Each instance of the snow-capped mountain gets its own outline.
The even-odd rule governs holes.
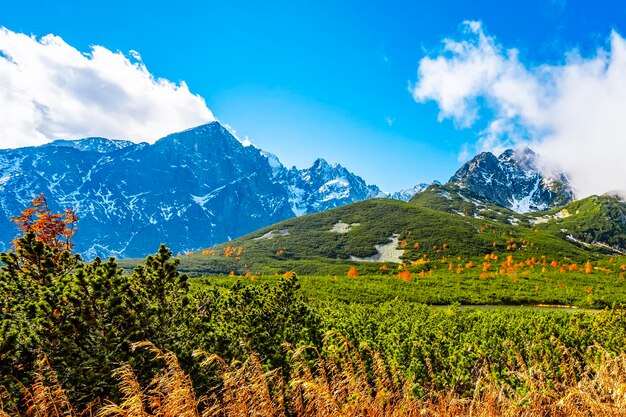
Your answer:
[[[565,174],[561,173],[550,176],[543,175],[539,167],[537,154],[527,147],[516,150],[508,149],[497,157],[489,152],[483,152],[464,164],[448,182],[454,184],[491,203],[522,213],[542,210],[563,205],[573,201],[574,197],[573,191]]]
[[[88,259],[98,256],[138,257],[154,252],[160,243],[165,243],[176,252],[207,247],[239,236],[290,217],[330,208],[382,194],[376,186],[369,186],[360,178],[339,165],[330,165],[320,159],[308,170],[286,169],[275,156],[251,146],[244,146],[216,121],[164,137],[152,145],[96,138],[69,141],[60,140],[38,147],[0,150],[0,248],[6,249],[17,232],[10,219],[27,207],[36,195],[44,193],[52,210],[59,211],[67,206],[73,208],[79,216],[79,231],[75,237],[76,249]]]
[[[411,188],[402,189],[398,191],[389,194],[389,198],[404,201],[408,201],[416,195],[424,191],[431,184],[424,183],[420,183]],[[439,183],[436,180],[435,183]]]
[[[286,186],[288,190],[291,207],[295,214],[299,215],[322,211],[370,198],[383,197],[389,196],[374,185],[369,185],[360,177],[352,173],[339,164],[330,164],[323,159],[317,159],[309,169],[298,169],[294,167],[287,169],[283,168],[276,173],[277,181]]]

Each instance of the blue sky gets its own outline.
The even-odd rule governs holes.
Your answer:
[[[455,117],[438,118],[443,105],[431,96],[417,103],[408,88],[417,81],[417,68],[423,58],[441,54],[442,39],[459,37],[463,20],[481,21],[486,32],[506,48],[516,48],[523,66],[563,65],[566,53],[577,49],[583,57],[595,55],[598,48],[608,49],[612,29],[626,35],[626,5],[617,1],[417,1],[390,2],[354,1],[222,1],[147,2],[143,1],[4,1],[0,13],[0,25],[12,31],[41,36],[52,33],[79,50],[87,53],[92,45],[100,45],[113,51],[138,51],[146,67],[155,76],[187,84],[192,93],[201,95],[217,118],[235,129],[239,137],[248,136],[254,145],[277,155],[285,165],[309,166],[318,156],[344,165],[368,181],[390,191],[435,179],[446,180],[459,165],[459,156],[469,143],[470,149],[487,126],[492,107],[479,108],[480,119],[464,126]]]

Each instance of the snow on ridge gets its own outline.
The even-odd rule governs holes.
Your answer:
[[[287,236],[290,234],[288,230],[289,229],[282,229],[278,231],[273,230],[259,237],[252,239],[255,240],[269,240],[273,239],[277,237],[282,237]]]
[[[399,234],[393,234],[389,239],[388,243],[376,245],[374,246],[377,251],[377,254],[367,257],[362,257],[350,256],[350,261],[363,262],[385,262],[402,263],[400,256],[405,252],[401,249],[397,249],[399,242]]]
[[[360,226],[360,223],[354,223],[350,224],[342,222],[343,221],[339,221],[328,231],[331,232],[342,234],[346,234],[347,233],[354,227]]]

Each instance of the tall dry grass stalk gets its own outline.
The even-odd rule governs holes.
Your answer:
[[[420,397],[415,396],[411,384],[397,371],[387,366],[381,354],[364,346],[357,348],[341,335],[329,332],[322,352],[303,347],[296,349],[286,346],[291,359],[288,381],[283,380],[282,370],[266,371],[257,355],[251,354],[245,362],[226,363],[221,357],[200,352],[204,365],[215,367],[221,381],[219,388],[197,399],[189,376],[181,369],[175,354],[161,351],[147,341],[136,346],[154,354],[165,365],[148,386],[142,387],[130,366],[124,366],[117,371],[122,399],[119,403],[108,403],[92,413],[93,407],[85,412],[90,415],[130,417],[210,417],[345,417],[351,416],[374,417],[418,416],[447,417],[474,416],[478,417],[531,416],[566,417],[587,416],[626,417],[626,354],[614,355],[597,346],[591,346],[588,357],[595,359],[582,363],[573,356],[564,345],[559,345],[562,355],[559,378],[548,378],[546,364],[539,360],[527,364],[519,353],[510,372],[523,384],[524,390],[494,381],[488,359],[484,360],[471,397],[464,397],[452,390],[426,389]],[[25,392],[25,417],[74,417],[80,415],[74,411],[49,364],[45,359],[40,362],[32,387]],[[18,415],[13,410],[3,410],[0,416]]]

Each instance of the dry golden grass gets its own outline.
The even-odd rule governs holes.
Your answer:
[[[567,417],[574,416],[626,416],[626,354],[613,355],[598,346],[590,347],[593,359],[585,363],[576,362],[566,348],[562,347],[561,377],[557,380],[548,378],[541,363],[527,364],[519,354],[513,371],[525,388],[516,390],[493,380],[486,358],[477,380],[473,396],[463,397],[451,390],[426,389],[421,397],[414,396],[410,382],[404,379],[401,373],[387,366],[379,353],[362,346],[358,349],[342,336],[329,333],[322,353],[310,348],[286,348],[291,358],[291,372],[288,381],[284,381],[280,370],[265,372],[259,357],[252,353],[245,362],[228,364],[220,357],[199,352],[206,366],[215,366],[223,384],[218,389],[200,398],[196,397],[190,378],[181,368],[175,355],[161,350],[146,342],[137,345],[164,362],[164,366],[148,386],[142,387],[129,365],[116,371],[123,399],[118,403],[108,403],[103,406],[94,405],[81,413],[74,411],[50,366],[45,359],[40,362],[32,386],[24,392],[25,417],[73,417],[81,415],[132,417],[208,417],[212,416],[235,417],[342,417],[352,416],[375,417],[416,416],[449,417],[472,416],[480,417],[531,416]],[[11,410],[0,411],[0,417],[20,414]]]

